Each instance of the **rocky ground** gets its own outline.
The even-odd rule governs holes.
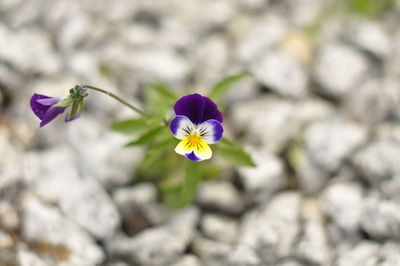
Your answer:
[[[85,1],[7,0],[0,3],[0,265],[43,266],[89,266],[94,265],[248,266],[265,265],[288,266],[322,265],[349,266],[400,266],[400,30],[400,4],[379,19],[352,19],[336,15],[329,16],[324,12],[332,0],[233,0]],[[116,91],[140,105],[144,85],[152,81],[162,81],[178,91],[189,86],[204,94],[209,86],[224,76],[249,69],[255,76],[240,83],[225,96],[227,134],[241,136],[240,140],[252,154],[257,164],[256,168],[240,167],[223,178],[204,183],[198,192],[195,203],[180,211],[170,211],[159,203],[157,188],[151,183],[129,186],[143,152],[141,148],[122,149],[127,137],[110,132],[107,127],[113,119],[127,117],[130,113],[108,98],[91,93],[84,116],[70,124],[64,124],[60,119],[40,130],[28,103],[33,92],[63,96],[76,83],[86,83]],[[312,38],[304,30],[320,20],[319,34]]]

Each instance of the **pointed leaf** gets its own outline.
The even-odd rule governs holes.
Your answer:
[[[111,130],[124,134],[131,134],[145,131],[147,129],[152,128],[154,127],[154,123],[153,123],[146,118],[140,117],[141,118],[136,118],[123,120],[114,122],[111,126]]]
[[[144,133],[138,138],[137,139],[130,142],[125,145],[126,147],[140,145],[147,144],[154,140],[154,139],[162,133],[164,132],[165,126],[160,126],[147,131]]]
[[[241,147],[225,138],[222,138],[216,145],[218,153],[225,159],[238,166],[255,166],[255,165],[250,155],[241,148]]]
[[[243,72],[238,74],[229,76],[223,79],[214,85],[214,86],[211,90],[208,96],[214,100],[216,100],[228,90],[236,83],[245,78],[252,76],[252,74],[248,72]]]

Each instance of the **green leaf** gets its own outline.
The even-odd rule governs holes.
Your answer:
[[[255,166],[255,165],[250,155],[246,152],[239,146],[225,138],[222,138],[216,145],[218,153],[225,159],[229,161],[235,165],[242,166]]]
[[[170,100],[175,102],[178,98],[178,96],[169,89],[166,85],[160,84],[153,84],[149,86],[150,89],[154,91],[165,99],[166,98]]]
[[[145,157],[141,163],[139,167],[139,171],[142,175],[146,175],[149,171],[150,170],[154,169],[154,166],[159,162],[160,162],[165,155],[168,151],[173,150],[175,145],[175,141],[172,137],[168,137],[168,138],[154,145],[147,150]]]
[[[214,85],[214,86],[211,90],[208,96],[214,100],[216,100],[222,95],[236,83],[245,78],[252,76],[252,74],[248,72],[243,72],[238,74],[229,76],[223,79]]]
[[[126,147],[140,145],[147,144],[154,140],[154,139],[162,133],[164,132],[165,126],[161,126],[157,127],[147,131],[144,133],[139,137],[137,139],[130,142],[125,145]]]
[[[180,206],[183,207],[191,203],[195,196],[197,191],[198,184],[200,183],[201,179],[201,173],[199,168],[198,163],[190,161],[188,161],[188,162],[185,173],[184,180],[182,187],[180,202]]]
[[[114,131],[125,134],[130,134],[142,132],[145,130],[151,128],[149,127],[154,127],[154,123],[148,119],[146,118],[141,117],[139,118],[129,119],[118,121],[113,123],[110,128]]]

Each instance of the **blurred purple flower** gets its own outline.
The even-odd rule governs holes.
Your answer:
[[[68,99],[68,98],[55,97],[51,97],[35,93],[32,96],[30,100],[30,105],[32,110],[37,117],[41,120],[40,127],[43,127],[65,111],[70,105],[70,104],[65,105],[61,106],[56,106],[62,101]],[[78,113],[71,118],[68,113],[65,118],[65,122],[71,121],[79,117],[81,113]]]
[[[170,123],[170,129],[173,135],[181,141],[174,150],[178,153],[193,161],[200,161],[210,159],[212,155],[212,152],[208,144],[213,144],[219,141],[222,137],[224,129],[222,125],[223,119],[222,113],[218,109],[217,105],[210,99],[199,94],[192,94],[183,97],[176,102],[174,106],[174,109],[176,116]]]

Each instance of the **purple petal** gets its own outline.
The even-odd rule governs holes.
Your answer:
[[[182,115],[187,117],[196,125],[210,119],[214,119],[222,123],[223,119],[221,112],[218,109],[216,104],[210,99],[199,94],[191,94],[181,98],[175,103],[174,108],[176,115]]]
[[[177,115],[174,119],[171,120],[170,125],[170,130],[175,137],[182,140],[183,139],[190,135],[190,133],[194,131],[195,127],[193,123],[185,116],[181,115]]]
[[[207,97],[203,97],[205,102],[205,108],[203,116],[202,122],[212,119],[216,120],[221,123],[223,122],[223,116],[221,112],[218,109],[217,105],[211,99]]]
[[[62,98],[60,97],[48,97],[50,98],[39,99],[35,101],[42,105],[49,106],[57,104]]]
[[[200,133],[200,137],[208,144],[213,144],[219,141],[222,137],[224,130],[223,126],[222,125],[219,121],[212,119],[211,119],[201,123],[198,127],[198,129]]]
[[[58,107],[52,106],[50,107],[49,107],[44,116],[40,124],[40,127],[42,127],[49,123],[50,122],[56,117],[60,114],[64,112],[67,107]]]
[[[42,120],[44,118],[45,114],[50,107],[51,106],[44,105],[38,102],[38,100],[53,98],[45,95],[38,94],[34,93],[36,94],[33,94],[30,100],[30,105],[32,110],[37,117]]]
[[[70,115],[70,113],[67,113],[64,120],[65,122],[69,122],[79,118],[81,116],[81,112],[78,112],[75,116],[71,118]]]
[[[196,156],[193,150],[192,152],[185,155],[186,157],[187,158],[193,161],[200,161],[201,159]]]

